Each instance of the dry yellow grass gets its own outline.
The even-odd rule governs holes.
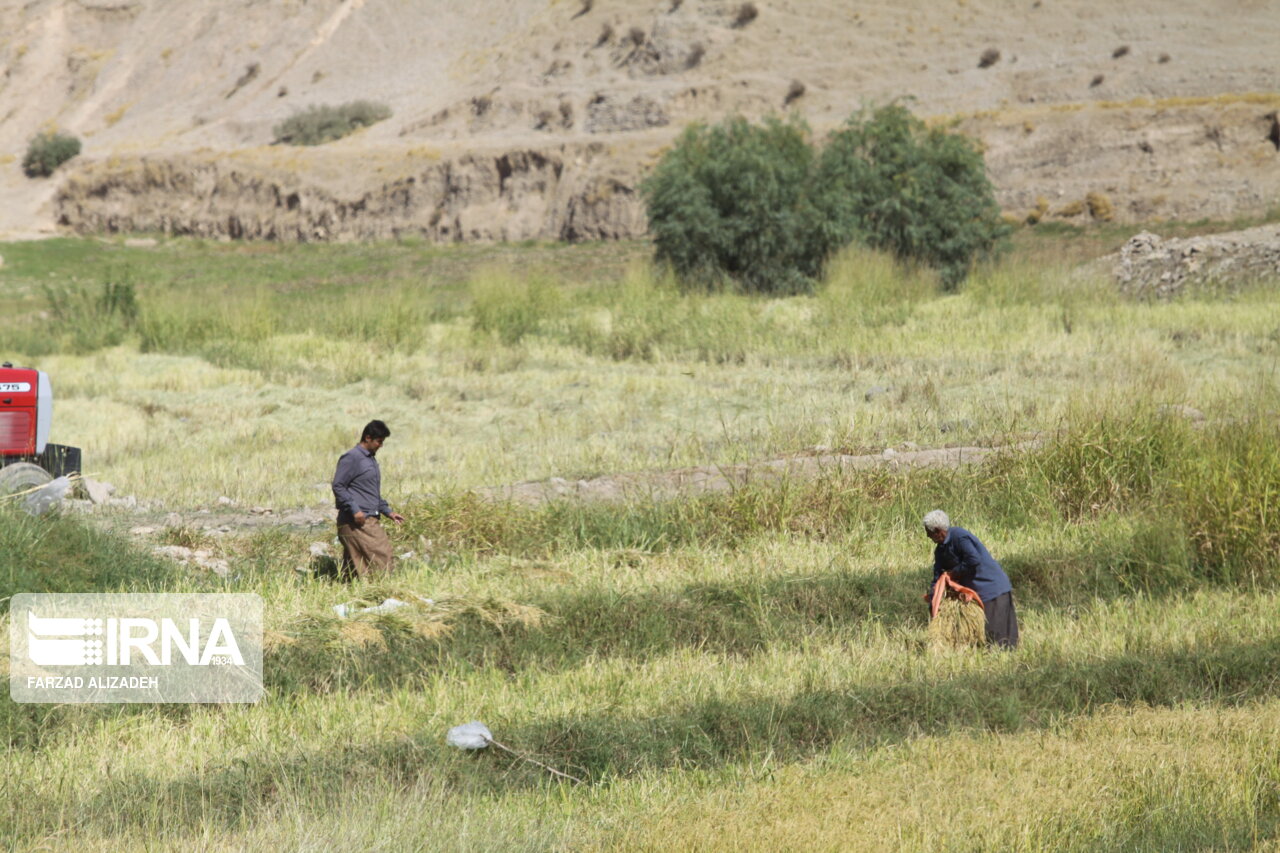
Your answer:
[[[947,598],[940,605],[937,613],[930,621],[927,632],[930,646],[937,650],[945,650],[981,646],[985,640],[985,617],[982,606],[973,602],[963,602],[957,599]]]

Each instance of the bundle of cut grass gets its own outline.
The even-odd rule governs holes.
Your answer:
[[[982,645],[985,640],[985,617],[982,605],[974,601],[964,601],[954,598],[946,598],[940,604],[936,614],[928,625],[928,637],[930,647],[936,649],[954,649]]]

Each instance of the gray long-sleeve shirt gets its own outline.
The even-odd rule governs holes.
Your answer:
[[[349,523],[357,512],[364,512],[367,516],[390,515],[392,511],[389,505],[380,495],[380,469],[373,453],[358,444],[342,455],[338,461],[332,483],[339,523]]]

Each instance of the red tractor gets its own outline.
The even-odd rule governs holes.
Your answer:
[[[56,477],[79,472],[81,468],[81,450],[77,448],[48,443],[52,417],[52,388],[47,374],[31,368],[16,368],[8,361],[0,365],[0,495],[9,494],[46,484]]]

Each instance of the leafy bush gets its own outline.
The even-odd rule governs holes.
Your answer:
[[[387,105],[359,99],[339,106],[323,105],[314,105],[290,117],[273,128],[275,142],[294,145],[317,145],[342,138],[360,128],[370,126],[391,116],[393,111]]]
[[[642,186],[658,260],[670,264],[683,283],[711,287],[734,281],[746,291],[780,293],[810,291],[829,254],[838,247],[835,232],[811,199],[816,160],[807,129],[797,118],[785,123],[772,118],[761,125],[751,125],[743,118],[733,118],[713,127],[696,124],[687,129]]]
[[[24,172],[28,177],[48,177],[62,164],[80,154],[81,142],[77,137],[67,134],[46,131],[35,136],[30,142],[22,164]]]
[[[833,252],[853,241],[937,268],[945,285],[953,286],[964,278],[976,260],[994,252],[1010,227],[1002,221],[980,152],[966,137],[928,128],[900,105],[855,114],[818,157],[810,143],[808,129],[797,118],[785,123],[772,119],[757,127],[738,117],[712,127],[697,125],[688,128],[642,186],[658,261],[669,263],[683,283],[704,286],[733,281],[746,291],[788,293],[809,291]]]
[[[833,134],[821,157],[817,184],[824,192],[820,204],[845,239],[859,238],[870,247],[890,251],[898,258],[919,261],[937,269],[945,285],[951,287],[963,280],[976,260],[994,253],[1010,227],[1002,221],[981,153],[966,136],[928,128],[901,105],[893,104],[870,111],[864,110],[851,117],[845,127]]]

